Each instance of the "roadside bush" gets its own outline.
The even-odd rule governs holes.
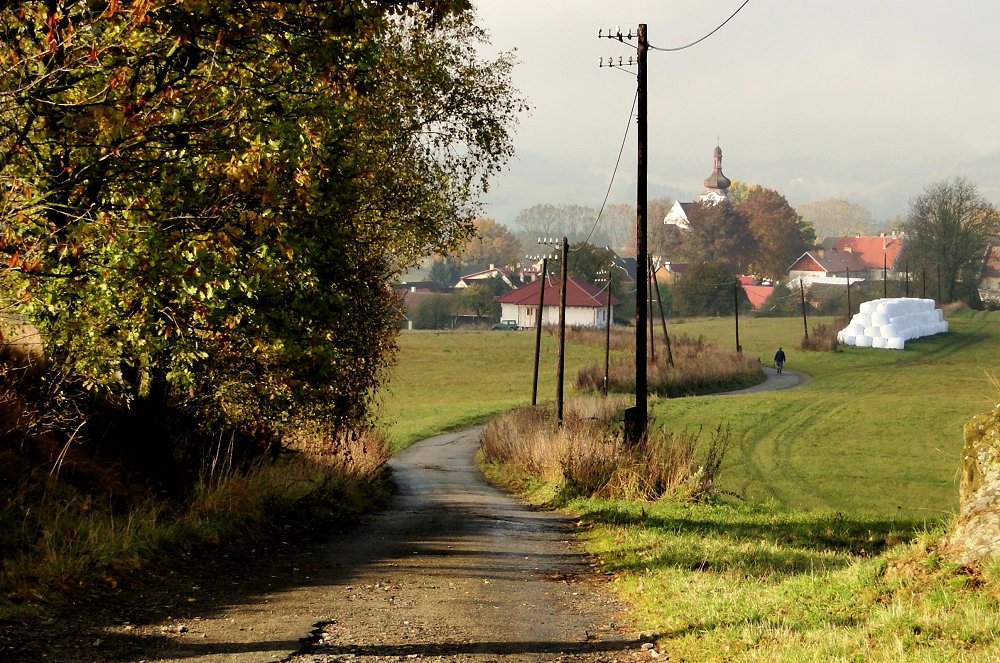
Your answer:
[[[837,332],[848,324],[842,321],[837,321],[831,325],[821,324],[816,326],[808,338],[804,337],[800,345],[800,349],[804,350],[819,351],[839,351],[839,343],[837,339]]]
[[[677,435],[651,425],[649,433],[636,445],[626,444],[619,424],[620,412],[631,403],[625,396],[605,399],[577,399],[567,405],[563,428],[555,426],[552,409],[524,408],[496,417],[485,426],[482,450],[484,462],[500,464],[516,475],[527,475],[559,487],[563,496],[582,495],[607,498],[653,500],[665,497],[688,500],[700,500],[711,494],[732,438],[730,430],[721,426],[703,443],[701,433]]]

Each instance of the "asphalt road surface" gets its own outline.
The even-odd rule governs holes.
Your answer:
[[[486,484],[473,463],[481,432],[477,429],[425,439],[390,460],[399,491],[389,508],[324,541],[307,545],[290,541],[247,566],[202,560],[182,577],[164,577],[163,583],[131,588],[123,607],[110,607],[100,628],[82,620],[75,633],[64,620],[37,634],[38,641],[10,649],[2,660],[198,662],[272,662],[309,663],[431,660],[468,662],[575,661],[587,662],[648,660],[658,653],[641,650],[640,635],[624,621],[624,608],[612,598],[606,579],[594,570],[575,540],[576,523],[561,515],[532,509]]]

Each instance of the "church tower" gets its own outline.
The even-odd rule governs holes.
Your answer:
[[[722,173],[722,152],[721,147],[717,145],[713,154],[713,168],[712,172],[704,182],[705,189],[699,198],[700,202],[713,205],[729,200],[729,195],[728,190],[732,182]]]

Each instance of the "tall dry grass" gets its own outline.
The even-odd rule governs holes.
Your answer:
[[[765,378],[759,359],[750,355],[721,348],[707,341],[703,337],[693,338],[683,335],[671,340],[673,366],[669,365],[664,352],[658,352],[655,363],[648,366],[647,375],[649,392],[671,397],[695,395],[745,388],[762,382]],[[634,392],[635,386],[634,356],[616,357],[609,364],[608,392],[623,393]],[[605,377],[603,365],[589,364],[580,369],[575,381],[576,388],[585,391],[602,391]]]
[[[570,401],[566,407],[563,427],[556,426],[551,408],[525,408],[506,413],[491,420],[484,429],[483,458],[486,462],[500,464],[515,475],[528,475],[561,487],[563,494],[612,498],[653,500],[668,496],[691,500],[700,500],[712,492],[731,439],[730,430],[720,427],[703,442],[701,434],[674,434],[651,425],[649,433],[636,445],[625,443],[620,420],[621,412],[632,403],[625,396],[605,399],[583,398]]]
[[[839,351],[839,342],[837,338],[837,331],[847,326],[848,322],[844,320],[840,320],[835,323],[830,325],[822,324],[815,326],[808,337],[803,336],[800,346],[800,350],[815,351]]]
[[[211,458],[207,458],[190,500],[183,504],[170,504],[151,499],[122,509],[74,489],[53,475],[40,491],[22,491],[4,504],[0,514],[9,526],[0,530],[0,546],[4,553],[0,569],[0,618],[12,616],[32,603],[57,602],[68,595],[96,585],[110,585],[166,555],[224,541],[265,539],[285,526],[294,528],[330,517],[340,517],[370,507],[373,502],[388,495],[386,462],[390,455],[388,442],[380,431],[373,429],[338,433],[313,428],[304,430],[288,444],[293,451],[276,460],[261,459],[247,468],[234,463],[232,445],[220,441]]]

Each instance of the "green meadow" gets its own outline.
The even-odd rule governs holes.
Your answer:
[[[743,352],[758,357],[768,366],[779,344],[788,352],[787,369],[807,375],[804,385],[788,390],[744,395],[651,399],[653,423],[676,432],[730,426],[738,443],[730,452],[721,477],[723,491],[745,501],[770,501],[793,508],[873,511],[935,520],[957,510],[957,475],[964,422],[991,407],[997,395],[987,375],[1000,373],[1000,313],[960,310],[948,315],[951,332],[909,342],[903,351],[847,347],[838,352],[811,352],[797,350],[804,329],[801,318],[741,318],[739,332]],[[397,450],[423,437],[485,420],[492,414],[531,402],[534,332],[458,331],[454,332],[403,332],[399,338],[400,356],[392,380],[382,396],[380,412]],[[736,347],[733,319],[699,319],[670,323],[671,335],[703,336],[725,347]],[[554,334],[543,333],[538,393],[540,402],[554,400],[557,352]],[[572,378],[585,362],[603,362],[602,349],[568,343],[566,363],[566,397],[573,397]],[[830,318],[812,318],[809,326],[834,323]]]
[[[779,344],[788,352],[787,368],[809,376],[804,384],[788,391],[653,400],[655,424],[676,431],[730,425],[736,441],[723,467],[719,498],[706,503],[561,498],[559,488],[491,466],[484,467],[492,480],[512,487],[533,502],[575,514],[583,541],[631,609],[635,628],[655,632],[657,650],[670,661],[874,661],[1000,661],[1000,562],[969,569],[949,561],[939,544],[958,507],[958,472],[964,423],[1000,399],[988,376],[1000,374],[1000,314],[959,310],[947,314],[951,332],[908,343],[904,351],[846,348],[838,352],[799,351],[802,319],[741,319],[740,340],[744,350],[768,364]],[[530,402],[533,335],[526,333],[402,334],[396,378],[382,409],[398,447],[425,435],[484,419],[489,413]],[[733,319],[674,321],[672,331],[736,346]],[[554,391],[554,345],[550,336],[542,364],[544,400]],[[599,348],[570,347],[567,367],[600,358]]]

